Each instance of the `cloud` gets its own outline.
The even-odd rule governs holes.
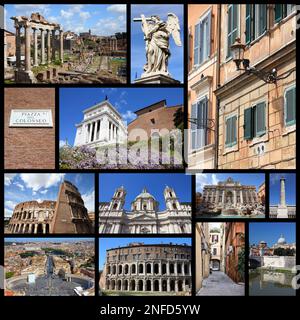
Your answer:
[[[13,213],[13,210],[8,210],[10,209],[5,208],[5,214],[4,212],[5,217],[11,217]]]
[[[109,5],[111,6],[107,7],[107,11],[117,13],[126,13],[126,5],[121,4],[117,4],[115,5]]]
[[[62,9],[61,11],[60,9],[60,14],[62,17],[66,19],[70,19],[74,14],[75,13],[71,11],[67,11]]]
[[[136,114],[131,111],[132,110],[127,110],[126,112],[122,114],[123,119],[126,121],[131,121],[135,119],[136,118]]]
[[[34,193],[35,192],[38,191],[43,188],[48,188],[56,185],[60,183],[63,179],[65,175],[66,174],[20,174],[20,178],[22,179],[26,186],[28,188],[32,189]]]
[[[202,191],[205,185],[209,184],[209,175],[205,174],[196,174],[196,191]]]
[[[94,212],[95,210],[95,205],[94,200],[95,202],[94,190],[91,191],[87,193],[82,195],[82,198],[84,202],[85,207],[87,208],[88,212]]]
[[[51,12],[51,7],[50,5],[38,4],[28,4],[22,5],[24,4],[17,4],[19,5],[14,5],[15,11],[16,9],[16,14],[19,15],[31,16],[32,12],[33,13],[39,12],[42,16],[47,15]]]
[[[60,148],[66,145],[67,145],[65,140],[60,140],[59,142],[59,146]]]
[[[212,174],[212,183],[213,185],[217,185],[219,181],[219,179],[218,179],[216,174]]]
[[[46,190],[41,190],[40,193],[42,194],[46,194],[48,191],[48,189],[44,189]]]
[[[4,183],[7,187],[8,186],[12,183],[14,178],[17,174],[12,174],[7,173],[7,175],[6,173],[4,179]]]
[[[100,34],[105,36],[110,35],[112,35],[118,32],[125,32],[126,30],[126,19],[120,19],[113,17],[107,17],[109,18],[105,18],[99,19],[95,26],[96,26],[96,30],[97,34]]]
[[[19,182],[15,182],[14,185],[15,185],[23,191],[24,191],[25,187],[20,183]]]
[[[5,203],[5,207],[9,209],[12,209],[13,210],[17,204],[17,203],[10,200],[6,200]]]
[[[80,12],[79,15],[83,20],[86,20],[90,18],[91,16],[92,15],[88,12]]]

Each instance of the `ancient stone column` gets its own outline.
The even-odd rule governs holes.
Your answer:
[[[63,31],[61,30],[58,31],[60,32],[59,35],[59,59],[62,64],[63,62]]]
[[[240,203],[243,204],[243,193],[241,188],[240,193]]]
[[[225,190],[224,188],[222,195],[222,204],[225,204]]]
[[[43,29],[39,29],[41,30],[41,64],[43,64],[44,66],[45,62],[45,36],[44,31]]]
[[[31,55],[30,48],[31,50],[30,41],[31,43],[30,34],[31,28],[30,24],[26,24],[25,27],[25,71],[30,71],[31,69]]]
[[[15,36],[16,42],[16,68],[19,69],[21,68],[21,27],[19,25],[15,25],[16,31],[16,38]]]
[[[34,66],[38,66],[38,51],[37,36],[37,29],[35,28],[33,28],[33,32],[34,46],[34,55],[33,64]]]
[[[237,200],[236,190],[233,190],[233,198],[234,206],[236,206]]]
[[[91,122],[90,125],[90,129],[88,142],[91,142],[92,140],[93,125],[95,123]]]
[[[55,43],[55,30],[52,30],[52,61],[55,61],[56,59]]]
[[[47,30],[47,63],[50,64],[51,62],[51,36],[50,38],[51,31],[49,30]]]
[[[215,195],[215,204],[218,204],[219,202],[219,189],[217,189]]]
[[[286,206],[285,188],[285,179],[286,178],[282,177],[280,179],[280,205],[282,206]]]

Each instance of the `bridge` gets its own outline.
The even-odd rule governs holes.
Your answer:
[[[249,267],[250,269],[254,269],[262,266],[263,264],[263,257],[259,256],[249,256]]]

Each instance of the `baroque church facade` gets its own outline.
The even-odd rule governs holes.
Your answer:
[[[164,196],[166,209],[159,212],[159,202],[144,188],[140,194],[131,203],[131,207],[130,211],[126,211],[124,207],[125,203],[126,191],[123,186],[116,189],[114,194],[110,202],[99,202],[99,233],[126,234],[134,233],[141,234],[184,234],[191,233],[191,203],[181,203],[177,197],[173,188],[166,186],[164,190]]]

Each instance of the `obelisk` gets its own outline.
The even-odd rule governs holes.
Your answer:
[[[285,188],[285,179],[286,178],[282,177],[280,179],[280,204],[278,205],[277,218],[288,218],[288,209],[286,205]]]

